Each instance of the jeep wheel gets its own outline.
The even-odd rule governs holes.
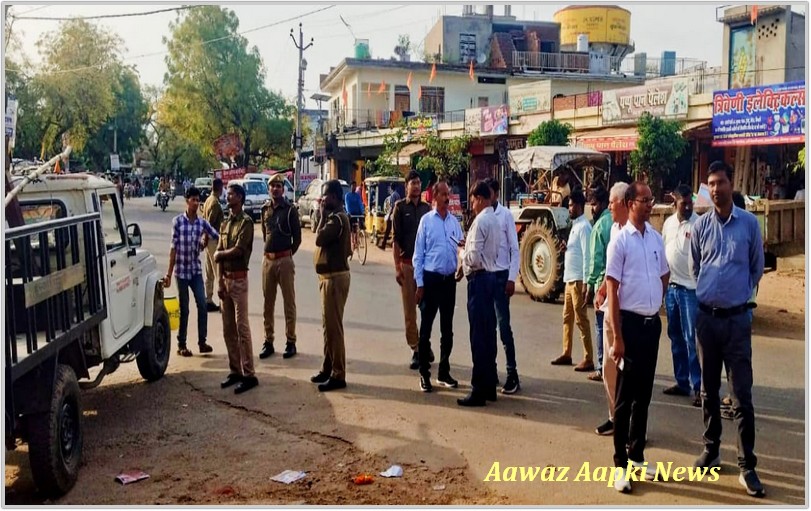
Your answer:
[[[152,327],[144,327],[141,332],[140,352],[136,360],[140,374],[147,381],[155,381],[161,378],[167,369],[171,350],[171,333],[168,314],[162,301],[155,303],[153,323]]]
[[[315,210],[311,210],[309,215],[311,232],[316,233],[318,225],[318,221],[316,217],[316,212]]]
[[[559,243],[558,237],[548,225],[541,220],[535,220],[524,232],[520,248],[520,273],[522,286],[534,301],[554,302],[563,290],[563,255],[558,251]]]
[[[27,418],[29,451],[29,455],[33,479],[36,485],[42,492],[50,497],[56,497],[66,494],[74,485],[78,476],[82,453],[83,438],[81,424],[82,413],[80,399],[80,391],[76,376],[72,368],[60,363],[56,369],[53,390],[48,411],[32,415]]]

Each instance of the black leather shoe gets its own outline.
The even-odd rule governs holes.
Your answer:
[[[411,370],[415,370],[419,369],[419,358],[418,353],[417,351],[413,351],[413,352],[409,367]]]
[[[252,376],[251,377],[247,377],[242,380],[235,388],[234,393],[239,394],[243,393],[257,386],[258,384],[258,379]]]
[[[240,374],[232,373],[227,376],[227,378],[221,382],[221,388],[226,388],[238,383],[243,380]]]
[[[457,405],[465,407],[481,407],[486,406],[486,399],[480,395],[472,392],[464,398],[457,399]]]
[[[330,375],[326,373],[320,372],[311,377],[310,380],[313,384],[314,383],[320,384],[325,383],[330,379]]]
[[[346,380],[339,380],[331,378],[324,383],[323,383],[318,386],[318,390],[321,392],[326,392],[334,390],[346,388]]]
[[[283,359],[287,359],[291,358],[296,355],[297,351],[294,343],[287,342],[286,345],[285,350],[283,354]]]
[[[207,302],[206,304],[206,308],[207,312],[220,312],[220,306],[211,302]]]
[[[266,341],[267,342],[264,342],[262,350],[260,352],[259,357],[260,359],[264,359],[269,357],[275,353],[275,348],[274,350],[273,344]]]
[[[211,353],[213,352],[213,348],[209,345],[206,343],[202,343],[204,344],[199,344],[199,350],[201,354]]]
[[[495,388],[492,389],[492,390],[485,393],[485,396],[487,401],[496,402],[497,400],[497,392]]]

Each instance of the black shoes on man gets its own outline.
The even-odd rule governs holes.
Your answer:
[[[739,479],[739,483],[745,488],[748,495],[759,498],[765,497],[765,490],[755,470],[753,469],[744,469],[740,471]],[[720,455],[704,450],[694,463],[694,467],[699,468],[712,468],[721,466]]]
[[[334,390],[346,388],[346,381],[333,378],[332,379],[328,373],[319,372],[311,377],[310,380],[313,383],[319,384],[317,389],[321,392],[326,392]]]
[[[272,343],[266,341],[263,343],[263,347],[259,354],[259,359],[265,359],[271,356],[275,353],[275,349]],[[295,344],[287,341],[283,354],[283,358],[287,359],[291,358],[297,354],[297,350]]]
[[[464,398],[457,399],[457,405],[465,407],[481,407],[485,406],[487,401],[491,401],[493,402],[497,401],[497,395],[496,390],[494,387],[490,392],[484,392],[472,391]]]
[[[236,394],[244,393],[258,385],[258,380],[255,376],[245,377],[231,372],[221,383],[220,386],[224,389],[236,384],[234,392]]]
[[[206,308],[207,312],[220,312],[220,306],[212,302],[206,302]]]

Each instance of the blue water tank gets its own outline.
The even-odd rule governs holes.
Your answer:
[[[672,76],[676,74],[676,51],[663,51],[660,62],[660,76]]]

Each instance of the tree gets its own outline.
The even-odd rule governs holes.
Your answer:
[[[798,153],[798,161],[793,164],[792,168],[792,172],[796,173],[801,171],[805,169],[805,146]]]
[[[562,123],[557,120],[552,120],[543,122],[530,132],[527,139],[528,146],[569,146],[569,137],[573,130],[573,127],[567,123]]]
[[[394,49],[394,53],[398,56],[401,61],[410,61],[411,44],[410,37],[406,34],[402,34],[398,36],[398,42]]]
[[[403,147],[408,141],[408,134],[403,120],[400,125],[393,131],[384,135],[383,146],[383,150],[376,160],[366,162],[367,174],[373,176],[402,176],[399,166],[399,157]]]
[[[653,117],[649,112],[644,112],[638,122],[637,128],[639,135],[637,142],[637,148],[631,152],[629,160],[632,173],[636,179],[647,179],[656,198],[661,190],[663,180],[675,170],[677,161],[687,147],[687,143],[681,135],[681,124],[677,121]]]
[[[292,115],[295,109],[278,94],[268,91],[264,86],[265,72],[258,50],[255,46],[249,49],[247,39],[238,34],[239,21],[234,12],[210,4],[180,13],[175,23],[170,24],[171,37],[164,40],[168,48],[166,60],[168,71],[163,79],[166,86],[164,110],[166,124],[187,140],[209,147],[216,138],[227,133],[237,133],[244,147],[244,153],[238,157],[236,163],[242,165],[283,154],[292,154],[289,141],[293,131]]]
[[[41,156],[55,151],[57,143],[65,134],[75,151],[80,151],[97,130],[114,115],[116,107],[116,89],[119,83],[120,69],[119,49],[123,46],[121,39],[109,31],[82,19],[72,19],[62,23],[57,30],[45,34],[37,44],[43,59],[42,72],[33,76],[33,86],[37,92],[43,132],[41,147]]]
[[[471,157],[468,151],[470,136],[466,135],[457,136],[449,139],[444,139],[433,133],[429,133],[419,140],[425,147],[425,155],[421,158],[416,167],[418,171],[431,171],[440,179],[445,179],[455,176],[468,167]]]

